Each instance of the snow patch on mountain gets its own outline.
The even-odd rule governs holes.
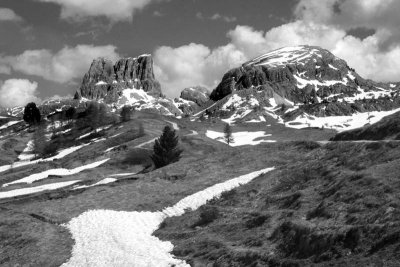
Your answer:
[[[7,128],[20,122],[23,122],[21,121],[11,121],[9,122],[8,122],[5,124],[1,126],[0,125],[0,130],[6,129]]]
[[[305,46],[295,46],[291,47],[286,47],[272,51],[268,53],[255,58],[243,65],[255,65],[257,66],[266,65],[270,67],[275,67],[282,66],[293,63],[304,64],[309,60],[311,60],[315,57],[322,57],[319,50],[311,47]]]
[[[85,170],[95,168],[103,164],[109,160],[110,159],[103,159],[105,160],[98,161],[72,169],[58,168],[60,169],[52,169],[48,170],[38,173],[30,175],[21,179],[19,179],[15,181],[3,184],[2,188],[3,187],[6,187],[13,184],[23,183],[27,183],[29,184],[34,182],[40,180],[44,179],[51,175],[64,176],[73,175]]]
[[[348,81],[348,80],[346,77],[341,80],[342,81],[337,80],[325,81],[321,82],[317,80],[308,80],[300,77],[296,75],[293,75],[297,81],[297,87],[301,89],[307,86],[308,85],[315,85],[318,91],[318,86],[331,86],[337,84],[341,84],[346,85]]]
[[[266,137],[270,137],[273,135],[269,134],[266,134],[265,131],[257,131],[255,132],[244,131],[240,132],[232,132],[233,142],[229,145],[234,147],[238,146],[249,145],[257,145],[261,143],[268,142],[266,143],[277,142],[274,140],[263,139]],[[206,135],[208,137],[215,140],[225,143],[224,136],[225,134],[222,132],[207,130]]]
[[[92,187],[100,185],[103,185],[115,182],[116,180],[117,182],[117,179],[108,177],[109,178],[105,178],[91,185],[87,185],[77,186],[73,188],[74,190],[79,189],[89,188]]]
[[[394,110],[388,111],[377,111],[361,113],[356,113],[349,116],[338,116],[318,117],[305,114],[298,117],[294,120],[286,123],[285,126],[293,128],[299,128],[297,129],[308,127],[328,128],[336,130],[340,132],[357,128],[362,127],[367,124],[371,124],[375,123],[379,121],[384,117],[400,111],[400,108]]]
[[[47,184],[34,187],[23,188],[19,189],[11,190],[3,192],[0,192],[0,199],[7,198],[15,197],[19,196],[32,194],[44,191],[51,190],[55,190],[60,188],[69,186],[74,184],[80,182],[80,180],[72,180],[74,181],[70,181],[55,183]]]

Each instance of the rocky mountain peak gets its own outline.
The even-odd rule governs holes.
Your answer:
[[[108,103],[115,102],[121,95],[123,90],[129,88],[141,89],[142,90],[153,96],[161,96],[161,87],[159,83],[155,78],[153,67],[153,60],[151,55],[146,54],[135,58],[120,58],[114,65],[111,61],[104,58],[98,58],[93,61],[88,72],[84,75],[82,83],[75,95],[75,99],[85,98],[92,99],[103,99]]]
[[[252,88],[257,88],[261,90],[274,92],[287,99],[295,103],[311,103],[320,102],[333,95],[340,97],[348,97],[353,96],[362,90],[365,91],[375,91],[381,88],[388,91],[391,88],[389,84],[378,83],[364,79],[356,73],[354,69],[350,68],[345,61],[335,56],[327,50],[313,46],[298,46],[283,48],[267,53],[245,63],[241,66],[228,71],[223,77],[222,81],[211,94],[210,98],[215,101],[223,98],[234,91]]]
[[[313,46],[296,46],[278,49],[257,57],[226,73],[217,87],[210,95],[210,99],[218,103],[207,109],[207,113],[213,116],[230,115],[234,113],[231,117],[240,118],[236,107],[229,109],[223,103],[233,100],[239,105],[241,114],[247,114],[254,113],[255,108],[249,104],[253,98],[257,100],[259,110],[265,109],[272,114],[287,122],[311,124],[306,120],[313,120],[317,117],[340,116],[351,116],[352,114],[376,111],[389,111],[400,107],[399,83],[380,83],[363,78],[343,60],[337,57],[327,50]]]
[[[191,101],[195,103],[200,106],[204,105],[210,99],[209,96],[210,94],[206,87],[199,86],[196,86],[192,87],[186,88],[181,92],[180,97],[181,98],[185,100]]]

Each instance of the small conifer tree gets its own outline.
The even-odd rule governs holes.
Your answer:
[[[39,110],[34,102],[30,102],[32,103],[29,103],[25,106],[24,111],[23,117],[24,121],[25,121],[31,125],[40,123],[41,119],[41,115]]]
[[[229,124],[225,124],[224,131],[224,138],[227,144],[230,145],[230,143],[233,143],[234,141],[232,134],[232,130],[230,125]]]
[[[178,141],[179,143],[178,137],[173,129],[169,126],[165,126],[162,134],[155,142],[153,149],[153,153],[151,156],[151,158],[154,163],[156,168],[160,168],[169,164],[176,162],[180,159],[180,155],[183,151],[178,147]]]
[[[126,122],[130,120],[131,118],[131,116],[132,112],[130,107],[125,105],[126,106],[123,106],[120,113],[121,119],[122,122]]]

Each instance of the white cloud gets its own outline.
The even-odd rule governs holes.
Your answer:
[[[154,54],[155,68],[155,73],[156,77],[161,83],[163,92],[168,95],[174,97],[178,96],[181,90],[187,87],[198,85],[202,85],[211,88],[217,85],[225,71],[237,65],[246,60],[245,56],[231,44],[217,48],[212,50],[203,45],[191,43],[191,44],[175,48],[164,46],[157,49]]]
[[[81,78],[88,69],[92,60],[98,57],[104,57],[115,61],[120,57],[116,52],[116,47],[111,45],[102,46],[84,45],[78,45],[75,47],[66,47],[55,53],[47,49],[35,50],[25,50],[22,54],[15,56],[7,56],[0,59],[0,69],[10,67],[15,71],[30,75],[34,75],[42,77],[48,80],[64,83],[69,82],[76,78]]]
[[[5,107],[23,106],[30,102],[34,102],[38,103],[42,101],[36,96],[37,92],[37,88],[38,86],[37,82],[32,82],[26,79],[7,79],[4,83],[0,83],[0,106]]]
[[[400,1],[396,0],[328,0],[324,1],[316,0],[301,0],[295,8],[295,15],[301,20],[327,24],[328,25],[335,25],[343,29],[353,29],[359,27],[371,28],[371,29],[388,31],[393,35],[398,37],[391,41],[397,41],[400,39],[400,30],[398,26],[400,23],[400,17],[398,13],[400,9]]]
[[[209,18],[212,20],[222,20],[228,23],[237,21],[237,18],[233,16],[228,16],[222,15],[218,13],[216,13]]]
[[[6,8],[1,8],[0,6],[0,21],[22,21],[22,18],[15,13],[12,9]]]
[[[237,18],[233,16],[230,16],[222,15],[218,13],[213,14],[213,15],[208,17],[204,16],[201,12],[197,12],[195,17],[201,20],[205,19],[212,20],[221,20],[226,22],[229,23],[237,21]]]
[[[134,13],[142,9],[147,5],[151,3],[154,0],[115,0],[111,1],[107,0],[37,0],[37,1],[57,4],[61,6],[61,18],[74,21],[79,21],[84,20],[90,17],[97,17],[102,16],[108,18],[111,22],[124,21],[131,21]]]

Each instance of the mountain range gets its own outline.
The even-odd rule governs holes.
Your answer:
[[[378,121],[384,116],[392,114],[400,108],[399,82],[383,83],[366,79],[362,77],[342,59],[337,57],[327,50],[319,47],[303,45],[294,47],[286,47],[269,52],[244,63],[240,66],[227,71],[216,88],[211,92],[199,85],[183,89],[179,98],[171,99],[163,95],[161,86],[154,75],[153,58],[149,53],[136,57],[122,58],[114,63],[104,58],[94,59],[74,96],[75,101],[56,101],[47,101],[42,105],[47,112],[56,112],[71,105],[79,106],[90,99],[106,103],[115,111],[125,105],[132,105],[138,110],[143,110],[159,114],[179,117],[191,116],[195,119],[221,119],[227,123],[262,122],[271,117],[288,127],[299,128],[309,127],[330,128],[341,131],[355,128]],[[23,108],[1,110],[0,114],[6,115],[21,116]]]

